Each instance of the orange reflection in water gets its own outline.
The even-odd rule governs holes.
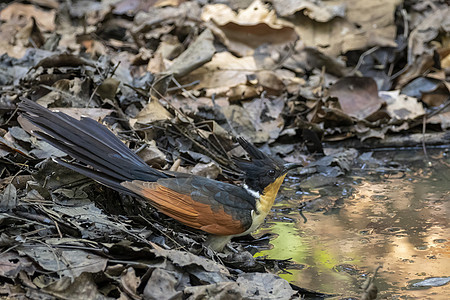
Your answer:
[[[284,278],[302,287],[326,293],[348,296],[360,296],[362,291],[359,287],[364,281],[380,264],[384,267],[379,271],[376,281],[379,292],[379,299],[390,299],[398,297],[413,299],[447,299],[450,292],[450,284],[426,289],[411,288],[411,283],[423,280],[430,277],[450,277],[450,233],[448,224],[450,207],[450,170],[444,169],[426,175],[420,170],[415,173],[411,172],[402,177],[377,176],[367,179],[358,178],[359,184],[353,184],[354,191],[351,196],[343,200],[344,204],[330,213],[316,212],[304,212],[308,220],[305,224],[296,210],[299,201],[289,196],[291,200],[276,204],[271,219],[261,231],[278,234],[272,241],[273,249],[261,251],[258,255],[267,255],[271,258],[282,259],[292,258],[294,262],[305,266],[300,270],[288,270],[291,274],[279,274]],[[310,190],[310,196],[303,196],[301,201],[318,198],[319,191]],[[292,208],[292,212],[285,216],[279,208]],[[322,198],[336,199],[339,197],[328,194]],[[288,217],[295,222],[285,222],[282,217]]]

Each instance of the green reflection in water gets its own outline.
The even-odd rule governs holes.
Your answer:
[[[277,234],[271,242],[273,249],[262,251],[255,256],[265,255],[274,259],[292,259],[295,263],[305,265],[303,269],[287,269],[293,274],[280,274],[281,277],[302,287],[322,292],[347,296],[360,296],[362,291],[359,287],[364,281],[379,265],[383,265],[376,280],[380,296],[385,298],[432,299],[446,299],[450,291],[450,284],[423,290],[412,289],[409,284],[413,280],[423,280],[430,277],[448,276],[450,268],[450,234],[449,225],[450,199],[450,169],[447,164],[436,164],[434,169],[413,168],[397,173],[370,172],[340,179],[339,184],[332,187],[325,187],[326,191],[321,197],[317,197],[317,191],[313,191],[315,197],[303,196],[302,201],[319,199],[320,204],[326,206],[323,211],[334,211],[326,214],[319,210],[310,209],[305,214],[309,221],[304,224],[297,211],[298,203],[295,199],[295,194],[285,194],[290,200],[278,203],[263,231]],[[334,204],[345,187],[354,191],[344,199],[343,204]],[[282,208],[290,208],[290,213],[283,213]]]

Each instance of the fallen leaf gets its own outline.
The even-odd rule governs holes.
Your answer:
[[[221,282],[215,284],[195,286],[186,287],[183,292],[189,296],[188,300],[213,299],[245,299],[244,296],[246,292],[246,287],[244,287],[235,282]]]
[[[212,60],[196,70],[192,72],[186,77],[180,80],[184,83],[191,82],[198,80],[199,84],[195,86],[195,89],[208,88],[223,88],[227,89],[238,86],[240,84],[246,84],[248,80],[246,76],[253,74],[256,70],[255,62],[253,57],[249,56],[241,58],[237,58],[228,52],[221,52],[215,54],[212,59]]]
[[[341,54],[353,50],[359,50],[374,46],[395,47],[396,27],[394,20],[396,7],[403,2],[399,0],[390,0],[370,1],[370,2],[355,0],[342,0],[338,1],[334,1],[333,5],[345,4],[346,8],[345,17],[334,18],[326,22],[319,22],[313,18],[318,18],[318,14],[313,14],[312,17],[296,14],[294,18],[288,18],[295,26],[296,31],[299,35],[306,46],[314,47],[326,54],[336,57]]]
[[[43,292],[47,293],[61,299],[73,299],[74,297],[80,299],[88,299],[105,300],[110,299],[100,293],[94,280],[92,275],[88,273],[84,273],[75,278],[67,277],[63,277],[58,280],[51,282],[49,285],[48,282],[42,283],[38,286],[42,288]],[[34,281],[36,284],[36,279]]]
[[[19,273],[23,271],[30,275],[34,274],[36,269],[32,261],[27,257],[23,257],[14,252],[10,251],[1,254],[1,258],[2,262],[0,265],[0,276],[5,277],[12,279],[15,279]]]
[[[167,270],[160,268],[155,268],[152,273],[144,289],[143,295],[145,299],[159,300],[160,299],[171,299],[175,300],[182,299],[182,292],[177,290],[176,288],[179,280],[176,278],[180,276],[177,272]]]
[[[140,278],[136,276],[136,274],[135,270],[131,267],[129,267],[129,268],[123,271],[120,277],[120,282],[122,287],[126,292],[129,295],[133,298],[139,298],[139,296],[137,293],[137,289],[141,282]]]
[[[0,194],[0,211],[5,212],[5,211],[9,211],[16,207],[17,203],[17,192],[15,187],[13,184],[9,184],[4,190],[2,194]]]
[[[276,275],[268,273],[244,273],[239,275],[236,281],[245,291],[245,297],[251,297],[255,294],[264,299],[289,299],[297,292],[293,290],[288,281],[285,280]]]
[[[284,44],[294,42],[298,37],[292,25],[286,22],[279,20],[273,10],[269,10],[267,6],[259,0],[256,0],[245,9],[240,11],[236,14],[229,6],[222,4],[215,4],[207,5],[203,8],[202,17],[203,21],[213,21],[220,32],[219,36],[230,51],[241,56],[245,56],[252,55],[255,49],[259,46],[266,43],[275,44]]]
[[[119,86],[120,82],[116,79],[110,77],[108,78],[107,78],[98,86],[97,93],[103,99],[114,99],[116,95],[117,90]]]
[[[10,22],[12,20],[17,20],[25,18],[30,21],[33,16],[35,18],[39,27],[47,31],[55,31],[55,21],[54,23],[56,13],[55,10],[46,11],[38,8],[36,6],[19,3],[12,3],[0,11],[0,21]]]
[[[172,114],[166,109],[161,105],[157,99],[153,98],[149,102],[138,114],[135,118],[130,118],[130,125],[133,126],[137,123],[140,124],[149,124],[156,121],[169,120],[173,118]]]
[[[198,36],[198,38],[179,56],[173,60],[172,65],[167,71],[171,73],[176,77],[181,77],[188,74],[206,63],[211,60],[216,50],[213,43],[214,42],[214,38],[211,31],[207,29]]]
[[[380,97],[382,97],[386,103],[387,106],[386,109],[388,113],[393,119],[398,120],[411,120],[416,118],[425,114],[425,111],[422,104],[415,98],[400,94],[400,91],[396,91],[384,92],[380,92]]]
[[[443,112],[436,115],[434,116],[429,119],[427,119],[427,124],[440,124],[441,127],[444,132],[450,128],[450,112]]]
[[[372,78],[362,77],[344,77],[336,82],[329,90],[330,96],[338,98],[342,111],[349,115],[359,119],[364,119],[368,118],[380,109],[384,102],[379,97],[376,83]]]
[[[55,252],[51,245],[41,246],[34,245],[30,247],[24,244],[17,248],[17,250],[21,255],[25,255],[39,264],[44,270],[48,271],[55,272],[68,278],[74,280],[85,272],[90,273],[96,273],[105,270],[107,262],[107,259],[86,251],[75,249],[69,249],[63,248]]]
[[[192,168],[191,173],[192,174],[212,179],[216,179],[222,172],[221,168],[215,163],[211,162],[207,164],[202,163],[198,163]]]
[[[139,157],[141,157],[148,165],[153,166],[164,166],[166,158],[166,156],[157,146],[155,141],[151,140],[146,143],[146,147],[142,150],[137,153]]]
[[[274,0],[273,4],[278,14],[284,17],[288,17],[294,14],[299,11],[302,11],[304,15],[308,17],[313,20],[320,22],[327,22],[336,17],[345,17],[347,6],[345,2],[329,3],[324,1],[298,0]]]

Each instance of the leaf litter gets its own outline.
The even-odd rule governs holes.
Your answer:
[[[144,203],[116,193],[54,163],[49,157],[64,157],[63,153],[30,135],[32,129],[15,111],[21,97],[30,98],[44,106],[78,117],[87,116],[104,123],[152,167],[190,172],[230,182],[238,182],[240,171],[231,161],[230,156],[243,156],[230,137],[241,135],[260,146],[266,153],[279,155],[287,161],[305,161],[305,184],[321,186],[346,173],[359,153],[354,149],[450,144],[449,78],[450,58],[450,17],[448,5],[441,1],[385,1],[370,3],[366,1],[306,1],[278,0],[268,3],[261,1],[156,1],[152,2],[123,0],[109,2],[81,1],[68,5],[60,0],[0,3],[0,247],[0,294],[15,298],[57,298],[190,299],[230,297],[249,299],[286,299],[300,295],[320,297],[324,295],[292,286],[275,275],[264,272],[266,266],[257,260],[240,243],[232,242],[239,253],[216,254],[201,246],[205,235],[173,222]],[[351,148],[336,151],[337,145]]]

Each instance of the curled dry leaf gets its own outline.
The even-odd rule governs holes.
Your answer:
[[[0,27],[0,55],[6,53],[9,57],[21,58],[25,55],[28,47],[40,48],[44,43],[45,39],[40,31],[55,31],[55,25],[54,23],[55,13],[54,9],[49,12],[39,9],[32,5],[28,5],[17,3],[13,3],[2,10],[0,10],[0,21],[3,21]]]
[[[138,154],[148,165],[155,166],[163,166],[165,163],[166,156],[157,146],[155,141],[151,140],[146,143],[146,147],[141,151],[138,152]]]
[[[0,20],[8,22],[17,20],[25,18],[30,21],[33,16],[35,18],[40,28],[46,31],[55,31],[55,10],[46,11],[35,7],[37,6],[18,3],[12,3],[0,11]]]
[[[129,267],[129,268],[123,271],[120,277],[120,282],[122,287],[128,295],[135,299],[139,298],[137,294],[137,289],[141,282],[140,278],[136,276],[136,274],[135,270],[131,267]]]
[[[441,31],[447,34],[450,32],[450,9],[448,6],[443,9],[437,6],[432,6],[434,8],[430,14],[424,17],[422,21],[411,31],[408,42],[407,64],[402,73],[397,80],[396,88],[401,88],[413,79],[421,75],[435,64],[434,53],[436,46],[434,43],[429,42],[435,39]]]
[[[394,20],[395,12],[397,6],[403,2],[399,0],[362,1],[356,0],[342,0],[332,2],[336,5],[341,3],[346,5],[345,17],[334,18],[327,22],[319,22],[314,19],[318,17],[315,13],[311,16],[297,15],[289,20],[295,25],[296,31],[302,39],[306,46],[314,47],[327,54],[334,56],[353,50],[359,50],[376,46],[395,47],[396,28]]]
[[[284,44],[294,42],[298,37],[292,25],[277,18],[275,11],[271,10],[259,0],[255,0],[250,6],[236,14],[229,6],[222,4],[214,4],[205,6],[202,13],[202,19],[205,21],[213,21],[221,33],[222,41],[228,48],[232,52],[242,56],[252,55],[255,49],[259,46],[266,43],[275,44]]]

